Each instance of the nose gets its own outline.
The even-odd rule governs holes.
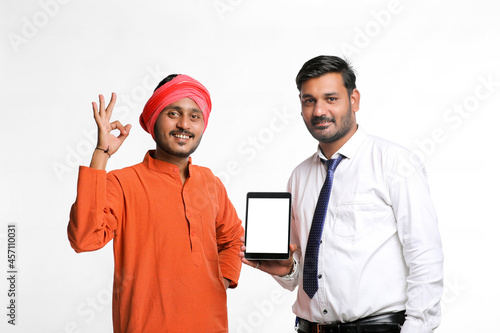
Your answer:
[[[315,104],[313,110],[313,116],[317,116],[316,117],[326,114],[327,106],[325,102],[321,100],[318,100]]]
[[[189,127],[189,119],[187,115],[182,115],[178,118],[177,127],[177,128],[184,129],[188,129]]]

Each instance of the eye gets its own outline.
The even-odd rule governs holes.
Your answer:
[[[327,100],[329,102],[333,102],[337,100],[339,98],[333,97],[328,97]]]
[[[201,119],[200,115],[198,114],[192,114],[191,117],[194,121],[195,120]]]
[[[180,116],[178,115],[180,115],[178,111],[174,110],[169,110],[171,111],[168,111],[167,115],[171,118],[176,118]]]
[[[305,99],[304,101],[303,99],[303,104],[305,105],[309,105],[313,103],[314,103],[314,99]]]

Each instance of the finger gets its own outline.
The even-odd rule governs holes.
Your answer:
[[[121,132],[120,133],[117,137],[121,142],[123,142],[129,134],[130,128],[131,130],[131,124],[127,124],[126,126],[123,126],[120,121],[115,121],[111,123],[110,124],[111,131],[117,129]]]
[[[101,94],[99,94],[99,113],[101,117],[104,116],[105,116],[105,100],[103,95]]]
[[[117,128],[121,134],[124,129],[124,126],[122,125],[120,121],[116,120],[112,122],[108,125],[110,125],[110,129],[112,130],[116,130]]]
[[[113,127],[113,125],[109,124],[112,126],[112,129],[117,129],[121,132],[120,133],[118,137],[124,136],[128,136],[131,128],[133,126],[130,124],[128,124],[124,126],[118,121],[116,121],[112,123],[116,123],[116,127]]]
[[[99,112],[97,104],[98,103],[92,102],[93,113],[94,115],[94,119],[100,119]]]
[[[250,261],[244,258],[242,258],[242,262],[247,265],[253,267],[254,267],[258,264],[257,263],[256,261]]]
[[[118,129],[120,132],[120,134],[124,134],[126,133],[125,128],[121,123],[120,121],[115,121],[111,123],[110,124],[112,130]]]
[[[117,138],[122,142],[127,138],[130,133],[131,126],[129,123],[128,126],[127,124],[123,130],[123,134],[122,131],[118,136]]]
[[[115,93],[113,92],[111,96],[111,100],[106,109],[107,121],[108,119],[108,122],[111,117],[112,112],[116,103],[117,98]]]
[[[127,134],[127,136],[130,132],[130,130],[132,126],[131,124],[127,124],[125,127],[125,131]]]

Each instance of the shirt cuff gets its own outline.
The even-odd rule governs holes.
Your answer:
[[[420,320],[407,316],[405,322],[402,327],[401,332],[402,333],[432,333],[434,330],[428,326],[423,322]]]
[[[295,258],[293,258],[293,265],[292,270],[289,274],[282,276],[275,276],[278,278],[286,280],[293,280],[296,276],[297,272],[297,268],[298,264]]]

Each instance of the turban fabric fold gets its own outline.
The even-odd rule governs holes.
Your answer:
[[[147,102],[140,117],[140,123],[146,132],[150,133],[154,140],[154,126],[159,115],[164,108],[177,101],[184,98],[189,98],[195,102],[202,112],[204,123],[204,132],[208,123],[208,119],[210,114],[212,105],[210,96],[208,91],[201,83],[187,75],[181,74],[164,84],[156,90]]]

